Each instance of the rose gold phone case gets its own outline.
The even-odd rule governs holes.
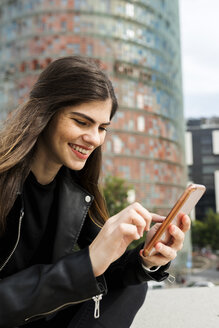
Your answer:
[[[206,189],[204,185],[190,184],[186,189],[174,206],[151,240],[149,242],[143,249],[143,255],[145,256],[152,255],[156,253],[155,249],[153,250],[155,244],[159,241],[167,245],[171,238],[169,233],[167,229],[171,222],[179,226],[179,224],[177,216],[180,212],[185,214],[189,214],[203,195]]]

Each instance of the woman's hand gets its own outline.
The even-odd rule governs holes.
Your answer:
[[[155,250],[158,252],[154,255],[150,255],[146,257],[142,257],[144,265],[150,268],[154,266],[162,266],[175,259],[177,255],[177,251],[181,250],[182,249],[185,236],[185,232],[187,232],[190,228],[190,219],[187,215],[181,214],[179,214],[179,221],[181,221],[180,228],[173,224],[169,226],[168,230],[172,238],[172,241],[170,245],[166,245],[160,242],[158,242],[155,246]],[[152,237],[157,230],[159,228],[160,224],[155,224],[148,233],[147,236],[146,242],[148,242]]]
[[[153,215],[146,210],[143,206],[136,202],[126,208],[120,212],[109,219],[107,221],[97,236],[94,240],[89,247],[90,257],[95,277],[103,274],[110,264],[119,258],[123,254],[130,243],[134,240],[136,240],[143,236],[144,230],[148,231],[150,228],[151,221],[157,222],[157,216],[153,217]]]

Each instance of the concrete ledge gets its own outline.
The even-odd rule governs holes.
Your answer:
[[[149,290],[146,300],[136,317],[131,327],[132,328],[186,328],[184,327],[193,328],[219,328],[219,287],[207,288],[209,287],[200,287],[198,288],[176,288],[156,290]]]

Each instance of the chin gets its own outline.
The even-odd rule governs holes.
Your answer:
[[[69,164],[70,165],[66,164],[65,166],[72,170],[77,171],[78,171],[84,168],[85,164],[86,163],[82,163],[77,165],[73,164],[75,165]]]

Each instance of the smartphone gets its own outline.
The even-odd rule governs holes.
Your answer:
[[[183,193],[165,219],[160,226],[157,231],[149,242],[144,246],[143,253],[144,256],[153,255],[158,252],[154,249],[155,244],[159,241],[167,245],[171,242],[171,236],[168,231],[168,228],[171,223],[175,224],[180,227],[180,224],[178,216],[179,213],[189,214],[198,202],[203,195],[206,189],[205,185],[194,184],[190,184]]]

